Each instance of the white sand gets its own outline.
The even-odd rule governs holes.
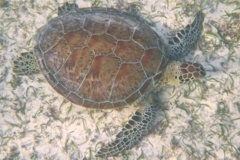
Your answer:
[[[240,155],[240,56],[239,41],[233,42],[236,38],[240,39],[240,17],[239,2],[230,4],[226,1],[221,3],[197,0],[198,1],[184,0],[170,1],[142,0],[143,7],[142,11],[143,15],[150,18],[157,25],[153,28],[161,35],[168,35],[181,28],[192,21],[196,12],[200,7],[196,5],[202,3],[203,11],[206,15],[202,39],[196,52],[186,60],[203,63],[208,73],[206,78],[191,84],[178,87],[168,87],[160,91],[159,96],[167,109],[159,111],[159,123],[153,133],[144,139],[139,145],[115,159],[142,159],[153,160],[162,159],[166,160],[185,159],[237,159]],[[44,79],[43,75],[23,76],[14,76],[12,69],[12,61],[23,52],[32,50],[34,43],[32,38],[36,31],[50,19],[57,16],[57,6],[61,6],[64,1],[47,0],[32,2],[12,0],[8,2],[8,8],[4,0],[0,0],[0,36],[0,159],[18,159],[22,160],[33,159],[95,159],[95,155],[101,144],[111,141],[120,130],[123,123],[129,119],[136,109],[132,107],[116,110],[104,110],[100,111],[84,108],[70,103],[52,89]],[[80,7],[91,7],[91,1],[76,1]],[[102,2],[99,6],[116,6],[117,0],[110,3]],[[231,20],[226,14],[235,13],[238,18]],[[21,81],[21,85],[17,85],[17,79]]]

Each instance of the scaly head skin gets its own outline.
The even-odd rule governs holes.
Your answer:
[[[151,129],[155,119],[155,112],[156,106],[152,106],[143,111],[136,111],[131,120],[128,121],[128,122],[123,128],[117,135],[115,140],[105,145],[97,152],[96,157],[106,158],[107,157],[115,156],[124,151],[133,148],[137,144],[148,134]],[[160,83],[162,85],[172,84],[170,85],[177,85],[181,84],[186,83],[193,80],[194,79],[203,77],[206,73],[204,69],[201,64],[197,63],[185,62],[184,63],[177,61],[173,61],[168,64]]]
[[[167,65],[167,66],[163,76],[160,82],[161,85],[179,85],[193,80],[193,79],[205,77],[206,73],[202,65],[198,63],[185,62],[173,61]]]
[[[152,127],[153,123],[155,119],[155,110],[158,106],[152,106],[143,111],[137,111],[134,115],[117,135],[115,140],[105,145],[97,152],[96,157],[100,157],[104,158],[116,155],[124,151],[132,148],[144,138],[149,132]],[[202,25],[204,17],[202,12],[199,12],[196,17],[193,23],[189,25],[179,32],[176,36],[169,40],[167,47],[167,59],[172,60],[178,59],[189,53],[196,45],[201,33],[202,29]],[[162,81],[163,84],[173,84],[175,85],[189,81],[195,78],[199,78],[205,75],[205,71],[201,65],[196,63],[182,63],[174,61],[168,65],[165,71]],[[14,62],[14,67],[13,71],[20,75],[27,75],[37,73],[39,72],[37,61],[34,55],[30,52],[22,53],[20,57]],[[74,10],[77,6],[74,2],[74,4],[65,3],[64,7],[60,7],[58,12],[59,16],[63,16],[70,11]],[[141,42],[148,45],[153,43],[148,43],[146,42],[157,37],[152,34],[155,32],[149,31],[149,35],[147,40],[140,37]],[[145,63],[150,65],[157,58],[148,60],[146,57]],[[133,69],[136,65],[129,67],[129,74],[131,78]],[[158,52],[151,51],[147,57],[151,57],[152,53],[153,54]],[[146,34],[145,30],[141,30],[142,35]],[[60,49],[65,48],[65,46],[60,45]],[[50,31],[45,33],[54,33],[51,29]],[[54,42],[47,39],[46,42]],[[125,76],[125,73],[126,70],[122,70]],[[143,76],[147,73],[142,72]],[[136,40],[139,36],[136,34]],[[54,39],[55,35],[50,37]],[[64,87],[58,87],[63,90]],[[99,68],[97,64],[95,68]],[[159,69],[161,70],[164,69],[163,67]],[[160,48],[156,49],[160,51]],[[161,55],[159,59],[162,59]],[[126,64],[127,67],[130,64]],[[149,71],[152,71],[151,67]],[[135,72],[138,74],[140,72]],[[122,83],[125,85],[127,83]],[[94,90],[90,90],[93,92]]]
[[[166,55],[170,61],[173,60],[177,60],[184,57],[186,55],[192,50],[194,50],[200,37],[202,30],[202,24],[204,20],[204,14],[200,11],[199,11],[196,16],[195,20],[177,33],[175,37],[169,39],[167,46],[168,46],[167,51],[167,55]],[[177,61],[173,61],[168,64],[160,83],[162,85],[170,84],[171,85],[178,85],[192,80],[196,78],[200,78],[204,76],[205,76],[206,73],[201,64],[188,62],[182,63]]]
[[[115,140],[103,146],[97,153],[96,157],[100,157],[104,158],[114,156],[124,151],[132,148],[144,138],[149,132],[151,128],[155,118],[155,107],[151,106],[150,108],[146,109],[146,111],[141,113],[137,111],[135,114],[117,135]],[[197,42],[200,38],[204,16],[202,12],[199,12],[196,17],[193,23],[189,25],[187,25],[184,29],[177,33],[177,35],[171,39],[169,41],[167,53],[167,57],[170,61],[179,59],[183,57],[196,47]],[[174,85],[178,85],[183,83],[188,82],[194,79],[203,77],[206,73],[204,69],[201,64],[196,63],[172,61],[168,65],[160,82],[163,85],[170,84]]]

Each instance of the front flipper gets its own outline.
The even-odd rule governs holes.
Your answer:
[[[40,72],[37,62],[36,58],[33,54],[32,52],[25,52],[20,54],[22,55],[17,59],[14,61],[14,65],[13,70],[16,74],[21,75],[28,75],[35,74]]]
[[[202,24],[204,20],[204,15],[201,11],[199,12],[198,12],[195,19],[192,23],[192,24],[186,26],[185,28],[178,32],[176,36],[170,39],[169,40],[167,46],[168,46],[167,55],[170,60],[176,60],[183,57],[189,53],[190,51],[195,49],[198,41],[200,37],[202,30]]]
[[[106,158],[107,157],[115,156],[124,151],[132,148],[142,140],[144,136],[146,136],[151,128],[155,119],[155,108],[156,107],[152,106],[148,108],[143,112],[137,110],[131,120],[129,120],[127,124],[123,127],[122,131],[121,131],[116,135],[116,139],[112,142],[103,146],[97,153],[96,157]]]

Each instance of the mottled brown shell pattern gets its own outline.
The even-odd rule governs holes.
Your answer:
[[[40,68],[49,84],[58,92],[70,101],[74,103],[85,107],[102,108],[108,108],[124,106],[131,104],[137,100],[158,82],[161,76],[166,64],[161,47],[163,45],[158,36],[150,27],[137,18],[128,14],[113,9],[93,8],[86,8],[70,12],[54,19],[49,22],[39,30],[35,38],[37,43],[34,49]]]

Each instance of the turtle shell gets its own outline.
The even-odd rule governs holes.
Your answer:
[[[148,25],[138,18],[126,13],[121,12],[117,10],[104,8],[84,8],[69,12],[51,20],[46,25],[39,29],[35,37],[36,43],[34,51],[37,57],[40,68],[46,79],[53,88],[71,102],[85,107],[100,108],[108,108],[124,106],[131,104],[140,98],[156,84],[159,80],[165,67],[165,60],[162,47],[164,46],[159,37]]]

